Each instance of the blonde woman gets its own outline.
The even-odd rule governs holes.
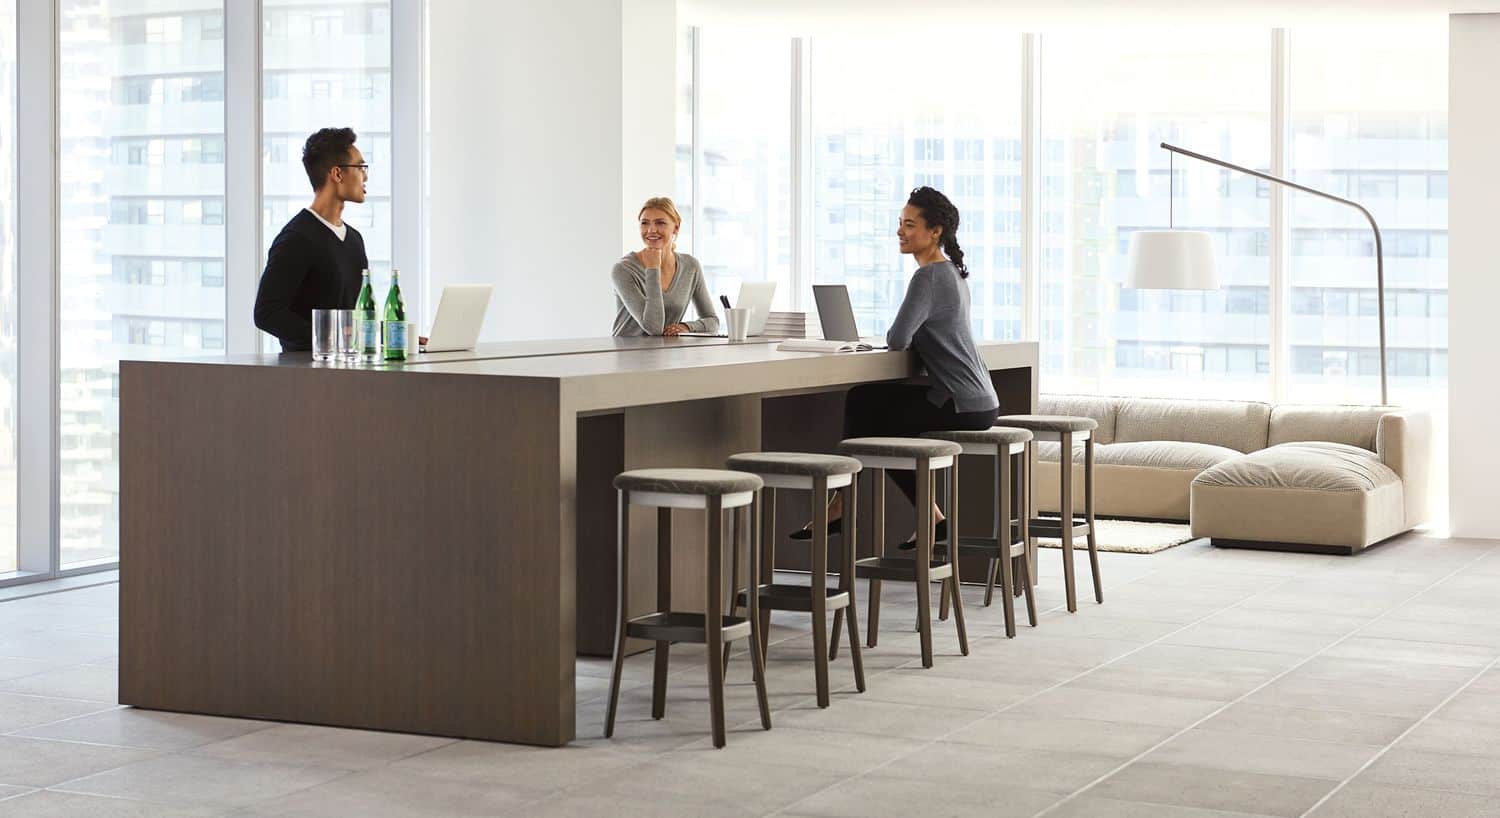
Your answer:
[[[676,252],[675,243],[682,221],[672,199],[657,196],[646,201],[637,216],[643,248],[627,254],[614,265],[611,276],[618,310],[611,333],[615,336],[674,336],[686,332],[718,332],[719,321],[699,263],[693,256]],[[689,299],[693,303],[698,320],[683,322]]]

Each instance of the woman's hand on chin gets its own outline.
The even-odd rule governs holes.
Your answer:
[[[662,249],[647,246],[637,253],[639,260],[644,267],[648,269],[660,269],[662,264],[664,254]]]

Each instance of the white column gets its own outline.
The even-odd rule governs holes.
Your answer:
[[[58,513],[59,509],[57,443],[58,429],[58,262],[57,5],[47,0],[24,0],[18,4],[17,137],[17,307],[16,311],[18,346],[17,474],[24,476],[17,485],[18,566],[22,572],[44,574],[55,571],[59,562]]]
[[[675,185],[677,76],[678,30],[675,0],[622,0],[622,63],[620,67],[622,99],[622,156],[627,158],[622,167],[623,179],[622,209],[623,243],[619,255],[640,242],[636,219],[641,203],[652,196],[673,196]]]
[[[490,282],[496,286],[482,337],[486,341],[608,335],[614,313],[608,271],[622,253],[624,182],[622,0],[552,0],[546,4],[513,0],[443,0],[430,6],[430,41],[436,45],[429,54],[431,134],[430,286],[435,299],[448,282]],[[671,99],[676,86],[666,82],[655,90]]]
[[[1500,14],[1459,14],[1450,16],[1449,141],[1449,301],[1450,522],[1453,536],[1500,538],[1500,503],[1496,502],[1495,475],[1500,459],[1500,432],[1495,421],[1500,403],[1500,364],[1496,317],[1500,304],[1500,249],[1495,242],[1494,196],[1500,185],[1500,108],[1495,105],[1494,78],[1500,74]]]
[[[259,352],[265,338],[254,325],[253,308],[265,257],[262,233],[262,27],[261,4],[253,2],[233,3],[225,4],[225,128],[226,350],[235,354]]]

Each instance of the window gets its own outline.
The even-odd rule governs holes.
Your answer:
[[[1269,200],[1258,195],[1253,178],[1227,179],[1220,168],[1179,157],[1174,161],[1157,145],[1164,140],[1202,148],[1239,165],[1268,166],[1270,37],[1263,29],[1198,30],[1192,38],[1065,34],[1042,37],[1041,124],[1043,180],[1042,203],[1042,245],[1060,249],[1041,253],[1041,336],[1044,340],[1043,371],[1050,392],[1270,398],[1270,377],[1255,364],[1255,351],[1270,344]],[[1224,291],[1206,299],[1195,293],[1147,293],[1114,303],[1124,279],[1131,230],[1166,228],[1168,197],[1174,189],[1176,225],[1213,232]],[[1143,355],[1120,355],[1114,350],[1125,344],[1140,345]],[[1215,76],[1213,84],[1182,82],[1190,76]],[[1237,89],[1231,99],[1219,91],[1225,86]]]
[[[357,145],[370,165],[365,203],[346,206],[345,220],[362,232],[371,266],[372,282],[381,298],[388,285],[392,260],[391,239],[391,74],[390,39],[383,23],[379,32],[366,22],[389,19],[390,0],[307,0],[292,6],[266,4],[263,20],[262,133],[262,231],[266,250],[288,220],[311,201],[314,193],[301,162],[302,146],[313,129],[328,123],[330,106],[338,112],[337,123],[355,129]],[[205,210],[205,220],[223,222],[222,202]],[[204,286],[223,287],[221,269],[215,277],[205,271]],[[269,351],[280,349],[274,338],[262,334],[262,348]],[[337,62],[329,63],[329,54],[338,54]]]
[[[1363,28],[1358,38],[1349,38],[1347,29],[1298,28],[1291,37],[1290,114],[1295,135],[1288,146],[1289,169],[1295,179],[1321,189],[1330,177],[1348,179],[1347,189],[1334,189],[1371,209],[1384,236],[1388,338],[1438,351],[1446,349],[1447,62],[1445,24],[1426,26],[1415,22],[1398,26]],[[1291,194],[1288,213],[1293,235],[1288,276],[1294,292],[1294,309],[1288,331],[1295,344],[1315,340],[1356,363],[1352,366],[1294,367],[1290,386],[1294,400],[1312,402],[1374,402],[1379,396],[1374,238],[1366,220],[1352,209],[1309,196]],[[1413,349],[1388,355],[1392,403],[1428,406],[1444,399],[1444,375],[1428,365],[1430,353]],[[1295,295],[1311,288],[1327,288],[1321,309]],[[1440,298],[1444,304],[1429,316],[1428,303]]]
[[[17,364],[17,284],[16,209],[17,160],[15,144],[17,121],[16,92],[16,0],[0,0],[0,132],[5,135],[0,141],[0,446],[0,523],[0,577],[18,568],[17,516],[17,435],[15,423],[19,393],[16,380]]]
[[[223,289],[215,297],[199,298],[199,282],[184,280],[183,259],[211,259],[222,265],[224,240],[222,154],[224,109],[222,16],[217,30],[203,21],[223,12],[219,3],[196,3],[203,10],[137,18],[94,0],[61,0],[59,83],[60,249],[59,334],[60,535],[63,567],[118,558],[117,400],[115,386],[119,359],[144,346],[165,357],[196,351],[184,324],[224,319]],[[208,144],[217,144],[218,172],[117,175],[109,166],[117,156],[127,165],[164,166],[195,155],[201,161]],[[149,48],[153,59],[144,63],[111,47],[136,43]],[[174,73],[141,76],[142,65],[169,67]],[[159,4],[134,3],[135,13]]]
[[[975,331],[979,337],[1020,338],[1022,314],[1020,249],[1020,161],[1019,36],[1000,36],[948,48],[945,75],[951,82],[942,94],[931,94],[926,80],[886,56],[902,49],[897,43],[874,42],[864,33],[850,40],[817,38],[812,49],[811,82],[813,144],[825,146],[813,158],[814,282],[847,284],[862,333],[883,335],[903,298],[914,263],[900,253],[893,233],[910,189],[924,184],[944,191],[961,211],[958,239],[966,251]],[[850,213],[838,227],[825,214]],[[894,98],[911,101],[911,105],[890,106]]]
[[[712,293],[734,294],[742,281],[779,281],[775,299],[778,310],[790,305],[791,235],[790,82],[790,39],[700,30],[698,77],[710,93],[700,94],[701,175],[694,254],[702,264]]]

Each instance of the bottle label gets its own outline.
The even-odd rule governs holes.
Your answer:
[[[358,327],[359,346],[363,352],[370,353],[378,352],[379,346],[378,323],[371,319],[361,319],[356,322]]]
[[[384,323],[385,331],[385,347],[388,352],[399,350],[404,353],[407,343],[407,326],[405,322],[399,321],[388,321]]]

